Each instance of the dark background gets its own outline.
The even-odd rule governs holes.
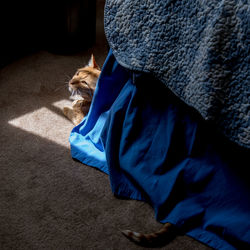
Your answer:
[[[116,199],[111,192],[109,178],[106,174],[93,168],[72,160],[68,138],[74,126],[63,114],[62,109],[69,101],[68,81],[75,73],[77,69],[86,65],[92,53],[95,57],[97,62],[102,67],[108,52],[108,46],[104,31],[104,0],[61,0],[41,1],[37,0],[32,3],[23,1],[18,2],[9,0],[7,4],[0,0],[0,32],[1,36],[0,51],[0,209],[0,250],[6,250],[83,249],[137,250],[144,249],[129,241],[121,234],[120,230],[130,229],[142,232],[152,232],[162,227],[155,219],[153,209],[146,203],[133,200]],[[186,236],[179,236],[165,247],[159,249],[170,250],[208,250],[209,248]]]
[[[0,32],[1,36],[0,55],[0,67],[3,66],[12,61],[16,58],[28,53],[43,49],[47,50],[51,52],[64,54],[78,52],[91,46],[95,40],[96,14],[96,1],[92,0],[54,0],[52,1],[5,1],[0,3]]]

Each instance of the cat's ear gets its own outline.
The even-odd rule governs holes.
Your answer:
[[[95,68],[99,70],[101,70],[98,64],[97,64],[93,54],[92,54],[88,64],[89,66]]]

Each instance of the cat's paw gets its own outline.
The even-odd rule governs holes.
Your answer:
[[[76,107],[80,107],[84,102],[84,100],[76,100],[72,102],[72,106],[73,108]]]
[[[64,107],[63,110],[64,115],[67,117],[68,117],[68,114],[73,111],[72,110],[72,109],[68,107]]]

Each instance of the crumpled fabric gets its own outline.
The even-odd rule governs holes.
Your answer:
[[[112,52],[110,51],[100,76],[88,116],[77,126],[73,129],[70,137],[71,153],[73,158],[109,174],[112,192],[118,197],[134,199],[148,202],[153,207],[156,219],[162,223],[171,222],[184,233],[216,249],[230,250],[235,249],[250,249],[250,186],[248,170],[249,150],[230,143],[217,133],[215,129],[202,120],[198,113],[179,99],[161,83],[151,75],[143,73],[134,73],[119,65]]]
[[[196,109],[204,119],[212,121],[216,124],[217,129],[232,141],[244,147],[250,148],[250,69],[249,65],[250,53],[250,38],[249,34],[250,18],[250,9],[248,0],[211,0],[207,1],[201,0],[127,0],[123,1],[107,0],[105,8],[105,32],[110,46],[119,64],[128,69],[143,72],[149,72],[155,76],[188,105]]]

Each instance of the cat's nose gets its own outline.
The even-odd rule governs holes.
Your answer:
[[[72,80],[69,81],[69,84],[73,85],[77,82],[76,81],[72,79]]]

